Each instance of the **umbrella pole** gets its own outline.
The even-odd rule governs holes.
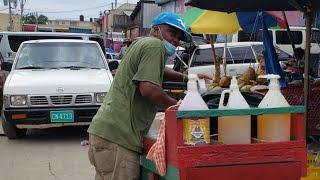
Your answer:
[[[216,56],[215,48],[214,43],[215,42],[213,36],[214,35],[210,35],[210,40],[211,48],[213,56],[214,64],[215,71],[214,76],[214,81],[218,83],[220,82],[220,77],[221,79],[220,74],[221,74],[220,71],[220,63],[217,61],[219,61]]]
[[[282,11],[283,19],[284,17],[286,27],[289,40],[293,49],[294,55],[293,53],[294,58],[298,61],[300,61],[300,59],[298,59],[296,51],[295,45],[292,38],[291,32],[287,19],[285,12],[286,11]]]
[[[305,134],[306,138],[309,132],[310,134],[309,130],[308,117],[309,113],[308,104],[309,106],[310,88],[309,76],[310,72],[310,60],[309,62],[310,56],[310,51],[311,33],[311,27],[312,23],[313,13],[310,9],[307,9],[304,13],[305,18],[306,16],[306,43],[304,63],[305,64],[304,69],[304,100],[305,112],[304,116]]]
[[[225,36],[225,45],[223,55],[223,64],[224,76],[227,76],[226,72],[227,74],[227,68],[226,70],[227,65],[226,60],[226,54],[227,42],[227,38],[228,38],[226,34]]]

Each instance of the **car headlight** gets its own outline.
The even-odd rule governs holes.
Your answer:
[[[103,92],[99,93],[95,93],[95,99],[97,103],[102,103],[104,100],[107,93],[106,92]]]
[[[10,104],[13,106],[25,106],[27,102],[27,99],[25,95],[11,95],[10,98]]]

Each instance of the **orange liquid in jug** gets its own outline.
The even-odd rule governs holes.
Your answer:
[[[224,116],[218,118],[218,141],[221,142],[225,144],[250,144],[251,140],[251,116]]]
[[[289,141],[290,141],[290,115],[292,114],[267,114],[265,115],[259,115],[258,118],[258,139],[270,142]]]

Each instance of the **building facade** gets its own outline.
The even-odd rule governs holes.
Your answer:
[[[156,0],[156,5],[157,3],[160,7],[161,5],[161,10],[162,12],[167,11],[174,12],[180,14],[184,13],[186,10],[190,8],[190,7],[184,5],[190,0]]]
[[[149,34],[151,26],[151,22],[153,18],[161,12],[161,7],[156,4],[154,0],[140,0],[137,4],[135,8],[130,17],[132,22],[130,26],[130,35],[129,37],[133,39],[138,37],[141,36],[145,36]]]
[[[99,25],[97,21],[92,20],[92,22],[88,21],[84,21],[68,20],[48,20],[48,23],[46,24],[39,24],[38,27],[38,31],[42,31],[61,32],[67,32],[86,33],[99,33],[101,30]]]
[[[101,15],[100,19],[101,23],[101,31],[105,33],[114,32],[126,32],[129,27],[130,22],[130,18],[129,18],[132,12],[136,5],[135,4],[125,3],[118,7],[118,8],[103,12]]]
[[[9,29],[9,14],[5,13],[0,13],[0,31],[8,31]],[[13,32],[14,31],[20,31],[21,29],[21,19],[19,15],[12,15]]]

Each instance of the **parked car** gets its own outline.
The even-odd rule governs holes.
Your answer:
[[[72,33],[68,33],[46,32],[0,32],[0,52],[3,57],[5,61],[10,62],[12,63],[19,47],[24,41],[34,40],[49,39],[71,39],[86,40],[90,40],[98,42],[101,48],[101,49],[105,49],[104,46],[104,41],[99,35],[95,34]]]
[[[3,93],[4,100],[2,112],[2,126],[7,137],[11,139],[24,137],[28,128],[45,128],[65,126],[72,126],[89,125],[93,117],[102,103],[111,85],[113,79],[104,54],[97,42],[81,40],[35,40],[33,41],[26,41],[22,43],[15,58],[10,72],[5,83]]]
[[[111,60],[109,61],[115,60],[119,60],[119,56],[118,53],[106,52],[106,57],[108,61]]]
[[[226,50],[226,67],[227,75],[237,75],[235,76],[242,75],[246,71],[249,66],[253,67],[256,71],[258,67],[258,60],[257,58],[259,54],[262,54],[263,48],[263,42],[238,42],[236,43],[227,43],[227,46],[225,47],[225,43],[216,43],[215,48],[216,54],[221,57],[223,57],[224,47]],[[188,66],[188,73],[202,73],[212,77],[215,71],[214,66],[214,62],[212,54],[211,45],[207,44],[208,45],[199,45],[193,52],[190,60]],[[279,49],[276,49],[280,61],[284,61],[288,60],[293,57],[285,52]],[[223,74],[223,66],[221,63],[221,71]]]
[[[288,34],[287,30],[277,27],[273,28],[269,28],[268,30],[272,40],[274,46],[290,54],[291,55],[293,55],[293,50]],[[293,43],[294,43],[296,48],[300,48],[305,49],[306,45],[306,28],[302,27],[290,26],[290,30]],[[248,33],[241,31],[231,36],[228,36],[228,42],[238,42],[247,41],[250,39],[256,41],[261,41],[263,40],[262,31],[255,32],[253,36],[252,33]],[[319,39],[320,35],[320,30],[317,28],[312,28],[312,33],[311,48],[310,50],[311,54],[316,54],[320,53]]]

